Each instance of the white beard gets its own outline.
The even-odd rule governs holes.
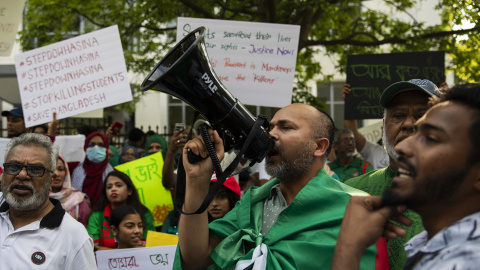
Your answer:
[[[399,154],[394,150],[395,145],[394,145],[388,141],[385,130],[385,128],[383,128],[383,136],[382,140],[384,147],[384,148],[389,156],[390,157],[396,160],[399,158]]]

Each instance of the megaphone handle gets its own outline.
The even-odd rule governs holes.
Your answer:
[[[194,154],[191,150],[190,148],[186,150],[189,152],[187,152],[187,156],[189,163],[194,164],[204,159],[206,158],[204,158],[199,155]]]

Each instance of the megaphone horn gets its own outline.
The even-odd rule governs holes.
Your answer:
[[[224,141],[226,151],[232,148],[238,149],[242,147],[256,120],[240,101],[234,98],[219,80],[210,64],[204,41],[205,27],[199,27],[186,36],[170,51],[164,57],[147,76],[141,86],[142,92],[151,89],[169,94],[178,98],[185,102],[205,117],[210,123],[213,129],[217,130]],[[245,152],[244,157],[256,162],[262,161],[274,143],[265,129],[269,126],[265,118],[262,129],[257,132],[256,137]]]

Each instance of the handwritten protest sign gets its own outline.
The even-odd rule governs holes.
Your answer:
[[[154,219],[154,226],[161,226],[166,216],[173,208],[173,203],[170,190],[164,189],[162,182],[163,156],[161,152],[160,152],[132,161],[120,165],[115,167],[116,169],[125,173],[129,176],[135,185],[139,194],[141,202],[151,211]]]
[[[16,36],[22,17],[23,10],[24,8],[25,0],[0,0],[0,56],[10,56]]]
[[[382,133],[382,121],[378,121],[380,122],[377,122],[368,126],[363,127],[358,129],[359,132],[368,140],[375,143],[381,139],[382,139],[383,134]]]
[[[15,64],[26,125],[27,127],[51,121],[53,112],[57,112],[57,120],[81,113],[118,104],[132,100],[132,94],[128,79],[119,33],[117,26],[112,26],[107,28],[16,55]]]
[[[396,82],[403,81],[407,81],[411,79],[427,79],[438,85],[445,81],[445,52],[413,52],[411,53],[373,54],[367,55],[349,55],[347,61],[347,83],[351,85],[352,93],[346,96],[345,105],[345,119],[358,119],[383,118],[383,109],[379,103],[380,96],[385,88]]]
[[[97,251],[96,255],[98,270],[130,269],[149,270],[168,270],[172,269],[177,246],[175,244],[170,246],[161,246],[124,249],[117,249]]]
[[[205,26],[205,42],[210,62],[220,80],[231,93],[244,104],[277,107],[282,107],[291,103],[292,92],[299,38],[300,26],[294,25],[259,23],[235,21],[188,18],[179,17],[177,25],[177,42],[190,32],[201,26]]]

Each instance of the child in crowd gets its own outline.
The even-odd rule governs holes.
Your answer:
[[[240,200],[241,192],[240,187],[235,178],[232,176],[226,179],[223,185],[219,190],[212,201],[207,209],[209,222],[221,218],[227,214],[230,210],[234,208],[236,202]],[[214,173],[211,180],[210,189],[213,185],[217,180],[215,173]]]
[[[132,248],[141,247],[141,238],[143,234],[144,228],[144,224],[141,215],[137,212],[133,206],[129,205],[126,205],[118,207],[112,211],[110,219],[110,228],[115,238],[117,245],[118,249],[128,248]]]
[[[140,244],[144,244],[146,238],[147,230],[155,231],[155,227],[153,225],[153,218],[149,210],[141,203],[136,189],[132,181],[125,173],[118,171],[112,171],[107,175],[106,179],[101,188],[101,195],[97,203],[92,210],[93,212],[89,219],[87,229],[88,232],[94,240],[94,246],[95,250],[104,250],[116,248],[115,239],[110,229],[110,220],[112,211],[121,206],[128,205],[133,206],[136,211],[144,218],[145,227]]]
[[[233,209],[237,201],[239,201],[241,195],[241,191],[240,187],[235,178],[232,176],[227,178],[223,185],[217,193],[207,209],[209,222],[221,218],[226,215],[229,211]],[[161,232],[173,234],[178,234],[178,224],[180,216],[180,213],[176,208],[167,215],[167,216],[162,227]],[[213,174],[210,189],[217,180],[215,174]]]

